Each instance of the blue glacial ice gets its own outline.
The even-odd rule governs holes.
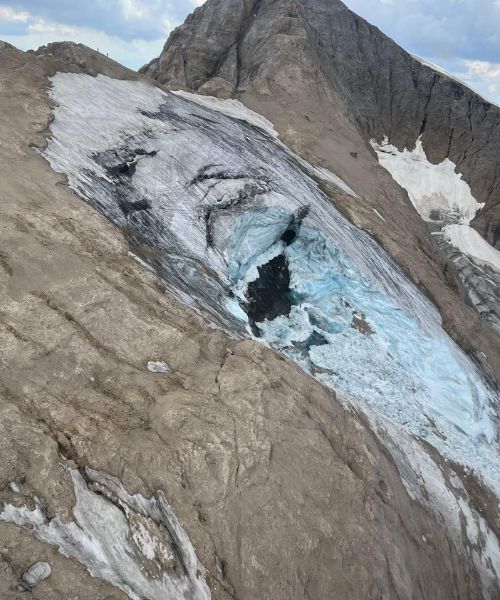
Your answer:
[[[228,246],[229,273],[236,296],[244,299],[246,285],[258,275],[256,266],[283,252],[290,272],[290,297],[293,305],[289,315],[282,315],[258,325],[264,339],[331,387],[363,400],[367,405],[437,446],[449,457],[458,449],[466,460],[471,457],[495,478],[495,430],[491,417],[493,394],[480,378],[472,363],[440,328],[425,328],[398,303],[398,299],[364,276],[349,257],[330,239],[313,227],[302,226],[294,242],[286,247],[280,239],[290,220],[290,212],[274,207],[245,213],[239,217]]]

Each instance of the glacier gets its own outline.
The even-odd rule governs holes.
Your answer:
[[[364,277],[346,254],[330,239],[317,229],[302,226],[293,244],[285,246],[279,237],[289,221],[289,214],[281,209],[271,208],[240,215],[228,248],[229,270],[237,296],[245,298],[245,288],[255,276],[255,266],[264,261],[257,253],[257,248],[264,248],[265,261],[283,251],[290,271],[290,298],[292,307],[289,313],[258,324],[263,338],[332,388],[344,391],[364,401],[367,405],[431,443],[447,456],[453,456],[453,447],[467,453],[469,458],[483,473],[495,468],[495,445],[496,433],[489,410],[490,392],[480,384],[465,356],[439,328],[426,328],[398,305],[397,298],[388,294]],[[275,225],[274,238],[279,240],[266,249],[266,242],[271,236],[273,219]]]
[[[133,255],[158,273],[169,292],[233,335],[254,337],[275,347],[328,386],[340,390],[437,448],[446,457],[478,472],[493,489],[500,490],[500,473],[497,465],[498,435],[495,425],[498,395],[489,385],[476,365],[443,331],[438,310],[409,280],[368,233],[353,226],[339,213],[314,180],[314,168],[288,150],[271,133],[234,114],[224,115],[222,104],[217,111],[181,96],[170,94],[142,81],[120,81],[108,77],[57,73],[49,93],[55,104],[50,140],[43,153],[53,169],[67,176],[70,187],[125,233]],[[336,177],[329,178],[344,194],[349,192]]]

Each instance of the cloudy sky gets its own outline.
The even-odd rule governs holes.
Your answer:
[[[137,68],[159,54],[170,30],[180,23],[202,0],[84,0],[80,2],[72,0],[0,0],[0,37],[22,49],[35,48],[48,42],[62,39],[78,41],[99,49],[130,68]],[[377,26],[409,51],[438,65],[462,79],[486,97],[500,103],[500,0],[344,0],[349,7]]]

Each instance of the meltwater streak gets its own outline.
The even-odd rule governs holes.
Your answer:
[[[311,329],[311,306],[325,317],[324,336],[329,343],[314,347],[309,358],[321,369],[334,373],[329,384],[358,392],[373,407],[435,445],[446,456],[478,470],[495,489],[500,489],[492,418],[496,395],[488,388],[475,365],[442,330],[439,313],[367,233],[350,224],[304,172],[304,165],[281,144],[260,129],[142,83],[76,74],[56,74],[50,94],[56,103],[52,134],[45,155],[54,169],[67,175],[71,187],[124,231],[137,253],[157,270],[172,293],[233,333],[244,334],[247,326],[233,296],[245,292],[237,287],[241,265],[253,270],[265,252],[275,253],[274,245],[297,209],[310,206],[298,239],[285,250],[290,269],[292,290],[300,299],[293,308],[296,321],[302,319],[304,327]],[[365,314],[374,333],[369,337],[351,327],[331,332],[334,320],[350,322],[341,298],[350,298],[351,309]],[[294,337],[297,324],[283,323],[285,334],[272,333],[274,323],[268,324],[269,340],[285,352],[290,352],[282,337]],[[424,422],[422,408],[428,409],[441,433],[435,434],[435,422]],[[239,239],[239,267],[234,266],[235,239]],[[291,354],[304,367],[302,357]]]

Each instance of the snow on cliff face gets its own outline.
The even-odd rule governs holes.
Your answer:
[[[487,243],[478,233],[469,226],[476,214],[484,205],[476,201],[469,186],[456,171],[456,165],[447,158],[441,163],[436,165],[429,162],[420,139],[416,143],[414,151],[405,150],[400,151],[385,138],[381,144],[372,139],[372,145],[376,152],[380,163],[407,192],[413,205],[424,220],[440,225],[445,239],[462,252],[480,264],[486,264],[500,273],[500,252]]]
[[[373,140],[372,145],[378,156],[380,164],[387,169],[397,183],[407,190],[410,200],[423,219],[427,222],[441,252],[454,263],[456,271],[470,302],[482,317],[500,332],[500,299],[498,293],[500,282],[500,252],[491,246],[469,223],[484,205],[476,202],[469,186],[456,171],[456,165],[448,159],[436,165],[429,162],[419,138],[413,151],[404,150],[400,151],[385,138],[380,144]]]
[[[72,74],[56,74],[50,93],[56,104],[52,133],[45,155],[55,170],[67,175],[71,187],[125,232],[136,254],[159,273],[170,292],[237,336],[253,334],[266,340],[324,382],[357,397],[410,432],[429,441],[446,456],[476,470],[499,491],[500,485],[493,408],[498,400],[470,359],[444,334],[437,309],[404,277],[399,269],[367,233],[355,228],[340,215],[308,175],[309,167],[266,132],[250,124],[142,83]],[[474,211],[464,192],[460,208],[467,215]]]
[[[427,221],[442,221],[469,224],[478,211],[484,204],[477,203],[472,194],[469,186],[455,170],[456,165],[447,158],[442,163],[435,165],[429,162],[425,153],[421,140],[417,140],[414,151],[406,150],[400,151],[385,138],[380,145],[372,139],[372,145],[378,156],[380,164],[389,171],[395,180],[407,191],[412,203],[422,218]]]
[[[488,266],[500,273],[500,252],[489,244],[478,232],[467,224],[451,224],[445,226],[442,231],[445,239],[453,246],[459,249],[465,254],[481,265]]]

